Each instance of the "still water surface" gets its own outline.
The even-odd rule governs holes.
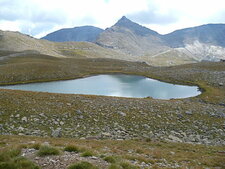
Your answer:
[[[141,76],[132,75],[114,74],[108,75],[98,75],[79,79],[59,81],[38,83],[22,84],[16,85],[4,86],[0,87],[0,88],[22,90],[31,91],[46,92],[55,93],[78,94],[98,95],[111,96],[127,97],[142,98],[150,96],[151,97],[159,99],[184,98],[196,96],[201,94],[197,86],[192,86],[176,85],[167,83]]]

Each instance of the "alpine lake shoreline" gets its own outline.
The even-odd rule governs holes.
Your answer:
[[[101,74],[120,73],[144,76],[166,82],[178,84],[199,86],[203,91],[201,95],[192,98],[163,100],[148,98],[130,98],[88,95],[62,94],[23,91],[0,89],[0,150],[4,150],[12,147],[17,147],[23,145],[23,151],[29,150],[28,144],[38,143],[42,144],[47,142],[56,146],[61,147],[71,143],[87,147],[104,155],[104,147],[109,149],[105,154],[124,156],[125,159],[141,168],[155,167],[170,168],[177,168],[199,166],[206,167],[224,167],[225,135],[225,63],[221,62],[205,62],[169,67],[153,67],[143,63],[131,62],[119,60],[107,59],[97,59],[53,58],[43,55],[42,57],[30,56],[21,56],[17,58],[12,58],[0,62],[0,84],[2,85],[72,79]],[[209,162],[204,164],[199,157],[195,162],[192,157],[184,156],[191,162],[187,163],[183,157],[180,161],[177,157],[171,158],[176,150],[175,154],[191,152],[196,155],[205,151]],[[155,161],[151,163],[152,156],[147,157],[145,151],[151,151],[151,147],[159,149],[160,153]],[[134,159],[130,157],[135,146],[140,149],[140,153],[134,152]],[[198,147],[203,151],[196,152],[192,151]],[[165,167],[160,159],[166,159]],[[126,148],[121,148],[123,144],[127,144]],[[188,147],[185,150],[177,147]],[[145,158],[147,161],[142,160],[139,158]],[[115,145],[115,153],[112,145]],[[168,162],[168,158],[174,159]],[[123,153],[119,152],[120,147]],[[213,159],[212,163],[209,159]]]

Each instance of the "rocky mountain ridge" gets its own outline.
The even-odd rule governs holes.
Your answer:
[[[133,56],[137,56],[140,58],[144,57],[147,62],[151,64],[155,60],[161,58],[161,62],[167,62],[171,56],[173,58],[169,64],[174,64],[171,62],[176,62],[180,59],[184,61],[193,62],[198,62],[203,60],[216,61],[224,58],[225,54],[224,49],[224,45],[225,41],[222,39],[225,35],[225,24],[209,24],[191,28],[181,29],[165,35],[162,35],[154,31],[142,26],[135,23],[123,16],[115,25],[101,33],[97,41],[97,43],[103,46],[109,46],[114,49],[119,50]]]
[[[27,51],[27,50],[58,57],[71,57],[78,56],[97,58],[95,57],[104,58],[110,58],[131,61],[145,62],[154,66],[168,66],[192,63],[203,61],[218,61],[221,59],[225,60],[225,41],[223,40],[225,35],[225,24],[211,24],[178,30],[166,35],[162,35],[150,29],[136,23],[123,16],[117,23],[103,31],[102,29],[90,26],[86,26],[68,29],[63,29],[50,34],[40,40],[17,32],[4,31],[0,31],[0,50],[13,51]],[[64,41],[60,43],[57,43],[44,40],[46,38],[53,41]],[[73,41],[84,41],[82,42],[71,42]]]
[[[225,36],[225,24],[210,24],[189,28],[181,29],[165,35],[162,35],[157,32],[132,21],[124,16],[120,20],[111,27],[104,30],[99,30],[96,34],[96,31],[92,32],[93,31],[86,32],[85,27],[71,28],[73,29],[61,30],[52,33],[43,38],[44,39],[52,40],[48,37],[54,36],[54,41],[80,41],[80,39],[72,38],[80,36],[84,39],[81,40],[92,42],[104,48],[109,48],[126,55],[126,57],[121,57],[121,59],[147,62],[149,64],[157,66],[164,66],[181,64],[197,62],[205,60],[212,61],[219,61],[220,59],[224,59],[225,53],[225,42],[223,37]],[[75,29],[78,31],[71,32]]]

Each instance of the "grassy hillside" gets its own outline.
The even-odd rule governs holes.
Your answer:
[[[80,161],[87,161],[101,168],[115,167],[120,168],[130,167],[151,168],[182,168],[186,167],[193,168],[208,168],[224,167],[224,154],[225,137],[224,133],[225,91],[225,62],[211,63],[207,62],[170,67],[151,67],[144,63],[138,63],[111,59],[87,58],[77,54],[69,58],[56,57],[34,53],[5,58],[0,61],[0,84],[10,84],[78,78],[94,74],[109,73],[121,73],[142,75],[173,83],[193,85],[197,85],[206,91],[196,98],[161,100],[148,98],[144,99],[108,97],[100,96],[79,95],[16,91],[0,89],[0,145],[1,152],[7,151],[12,147],[22,145],[21,153],[28,159],[36,163],[43,168],[65,168],[72,163]],[[36,143],[52,146],[60,150],[60,155],[41,157],[37,155],[38,150],[30,149],[39,147]],[[69,143],[81,149],[79,153],[69,153],[62,151]],[[20,154],[10,157],[13,166]],[[117,161],[111,166],[110,161]],[[2,56],[11,52],[5,51]],[[0,161],[0,166],[6,163]],[[85,156],[96,156],[94,157],[83,157]],[[62,137],[61,139],[54,137]]]
[[[93,165],[101,169],[137,169],[144,168],[142,169],[154,168],[152,169],[161,168],[197,168],[201,169],[206,168],[224,168],[224,159],[223,151],[225,151],[224,147],[218,146],[211,146],[197,145],[178,143],[170,143],[146,140],[128,140],[124,141],[120,140],[80,140],[68,138],[46,138],[22,136],[0,136],[0,147],[1,151],[0,156],[1,158],[1,153],[10,154],[9,150],[13,150],[21,153],[28,160],[32,161],[43,169],[55,168],[53,169],[64,169],[73,164],[77,164],[81,161],[87,161]],[[44,151],[39,149],[45,145],[60,150],[60,154],[56,155],[51,155],[39,156],[38,153]],[[7,163],[12,164],[15,157],[11,157],[11,161],[7,161]],[[0,167],[2,163],[0,160]],[[88,154],[91,156],[86,156]]]

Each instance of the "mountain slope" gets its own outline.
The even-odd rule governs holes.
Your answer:
[[[135,23],[131,21],[125,17],[122,17],[116,24],[102,32],[97,40],[97,44],[101,45],[102,46],[112,48],[123,52],[130,55],[137,56],[144,55],[148,54],[153,55],[163,51],[168,50],[168,48],[160,38],[158,33]]]
[[[125,17],[122,17],[116,24],[102,32],[97,40],[97,44],[104,47],[113,49],[124,53],[128,55],[127,60],[131,58],[137,61],[142,61],[146,62],[151,65],[158,66],[163,66],[174,65],[178,64],[191,63],[195,62],[195,60],[184,52],[182,51],[175,50],[168,45],[159,33],[133,22]]]
[[[175,31],[169,34],[161,35],[156,32],[131,21],[125,17],[122,17],[116,24],[102,33],[100,35],[97,41],[97,44],[106,47],[112,48],[128,54],[132,57],[140,60],[145,61],[153,65],[169,65],[189,63],[203,61],[201,60],[217,61],[225,58],[225,24],[212,24],[204,25],[196,27],[183,29]]]
[[[189,44],[195,42],[193,41],[198,41],[201,43],[209,44],[212,45],[225,47],[225,39],[224,41],[225,33],[225,24],[206,24],[208,25],[203,25],[195,27],[178,30],[175,31],[171,33],[167,34],[161,37],[167,42],[167,43],[169,46],[174,48],[181,47],[185,47],[185,44]]]
[[[92,42],[96,41],[97,38],[102,31],[103,33],[103,30],[99,28],[91,26],[82,26],[80,27],[71,28],[63,29],[59,30],[51,33],[42,38],[43,39],[44,39],[57,42],[74,41],[85,41]]]
[[[189,28],[178,30],[166,35],[162,36],[162,37],[169,46],[174,48],[187,54],[188,56],[193,58],[198,61],[206,60],[213,61],[217,61],[220,59],[224,59],[225,57],[225,39],[224,41],[225,33],[225,24],[209,24],[200,26],[197,27]]]
[[[56,57],[64,57],[71,58],[76,57],[101,58],[113,58],[117,59],[126,58],[126,55],[122,53],[109,49],[101,47],[93,43],[87,42],[53,42],[45,40],[36,39],[30,36],[17,32],[5,31],[1,31],[0,29],[0,54],[1,58],[14,57],[30,54],[36,54],[40,53],[41,54],[48,55]]]

